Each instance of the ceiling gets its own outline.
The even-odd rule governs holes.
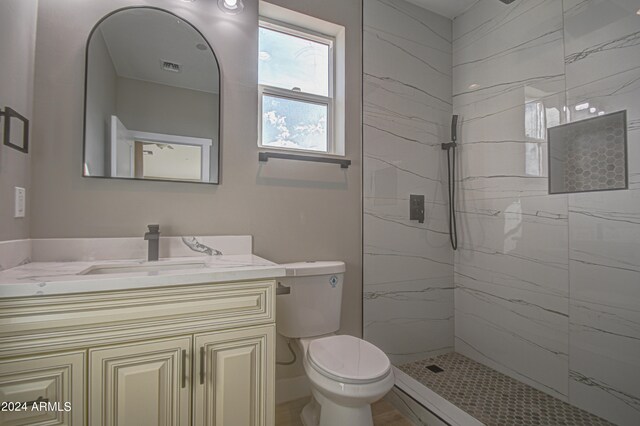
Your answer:
[[[196,45],[206,46],[207,42],[190,25],[168,13],[149,9],[131,9],[112,15],[100,24],[99,29],[104,39],[116,72],[121,77],[148,81],[171,86],[213,93],[218,93],[218,67],[215,57],[207,45],[206,50],[200,50]],[[177,73],[163,70],[161,60],[181,64],[181,71]]]
[[[409,0],[410,2],[451,19],[459,15],[479,0]]]

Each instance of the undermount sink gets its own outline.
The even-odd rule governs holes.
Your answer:
[[[146,263],[137,263],[114,265],[95,265],[79,273],[78,275],[99,275],[124,273],[147,272],[154,272],[180,270],[191,269],[197,269],[206,267],[206,263],[203,261],[190,261],[186,262],[160,262],[156,263],[152,262]]]

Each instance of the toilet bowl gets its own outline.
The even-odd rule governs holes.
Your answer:
[[[371,404],[384,396],[394,386],[394,377],[388,357],[375,345],[353,336],[332,334],[339,328],[343,276],[345,269],[344,262],[305,262],[293,264],[286,264],[287,278],[281,279],[279,285],[291,288],[289,294],[279,296],[277,302],[277,331],[286,337],[295,339],[301,352],[305,373],[311,385],[312,399],[303,409],[301,416],[304,426],[372,426]]]
[[[388,358],[380,349],[361,339],[346,335],[334,335],[312,339],[298,339],[302,354],[304,369],[311,385],[313,399],[303,410],[302,419],[305,426],[326,425],[372,425],[371,404],[381,398],[394,386],[394,377]]]

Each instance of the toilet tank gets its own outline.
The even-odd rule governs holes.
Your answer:
[[[343,280],[345,269],[345,262],[335,261],[319,261],[284,264],[287,277],[278,279],[279,285],[290,287],[290,293],[277,295],[276,304],[276,320],[278,333],[284,336],[292,338],[318,336],[335,332],[339,329],[342,296]]]

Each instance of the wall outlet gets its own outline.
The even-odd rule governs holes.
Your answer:
[[[15,199],[14,203],[15,209],[14,218],[25,218],[26,202],[26,192],[25,188],[15,187]]]

